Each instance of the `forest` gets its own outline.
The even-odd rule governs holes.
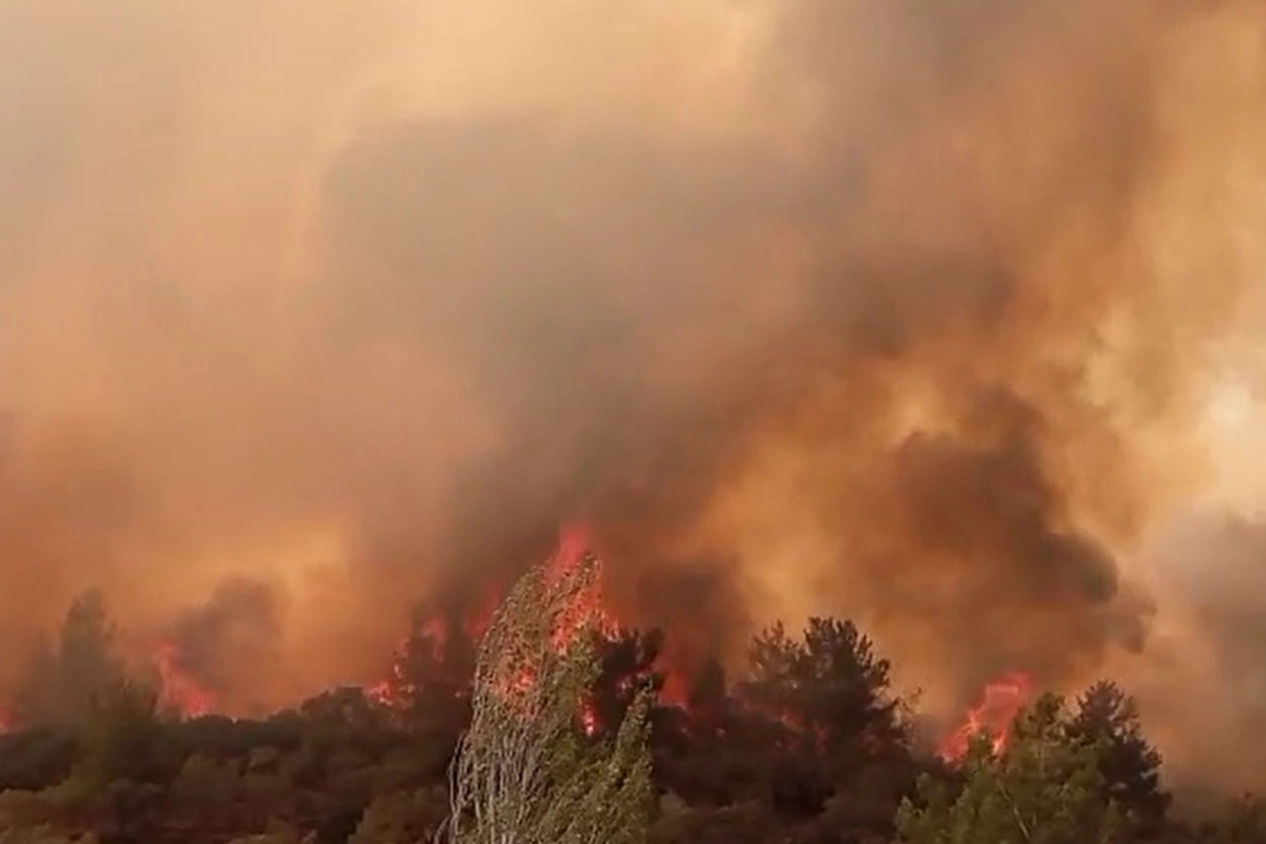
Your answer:
[[[1248,844],[1266,841],[1266,803],[1243,795],[1202,816],[1178,813],[1164,784],[1161,757],[1143,734],[1135,704],[1118,685],[1104,680],[1070,699],[1039,693],[999,732],[979,731],[962,754],[939,753],[914,726],[914,704],[892,691],[891,665],[851,621],[817,617],[795,634],[778,624],[752,637],[747,664],[728,673],[716,660],[697,676],[683,702],[661,701],[664,635],[575,621],[576,594],[521,587],[507,599],[481,644],[461,635],[439,636],[419,615],[389,681],[381,688],[340,687],[259,720],[183,715],[166,705],[153,678],[128,676],[102,594],[90,592],[70,607],[55,643],[36,656],[28,680],[12,699],[12,729],[0,737],[0,844],[163,844],[167,842],[286,844],[407,844],[436,840],[471,842],[650,842],[654,844],[1067,844],[1149,842]],[[532,829],[494,830],[490,807],[518,801]],[[512,777],[480,775],[512,759],[547,759],[535,774],[527,764]],[[506,708],[508,678],[535,710]],[[580,647],[558,646],[560,618],[568,623]],[[475,818],[459,830],[451,817]]]

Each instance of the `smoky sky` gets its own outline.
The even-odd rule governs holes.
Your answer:
[[[182,4],[0,1],[0,396],[5,412],[0,455],[0,652],[11,665],[81,589],[101,585],[136,642],[176,630],[221,686],[261,684],[235,700],[277,703],[379,671],[413,604],[440,592],[479,596],[547,551],[562,523],[587,522],[606,559],[609,600],[630,623],[667,625],[687,662],[713,649],[734,656],[755,625],[825,612],[857,617],[936,706],[955,707],[993,673],[1025,668],[1056,687],[1082,682],[1119,655],[1140,662],[1167,606],[1135,552],[1145,536],[1202,487],[1197,418],[1210,377],[1210,347],[1237,327],[1236,306],[1261,283],[1237,256],[1266,217],[1243,197],[1262,120],[1263,11],[1251,2],[844,2],[840,0],[544,3],[531,14],[502,1],[258,7],[245,2]],[[251,671],[215,670],[240,629],[252,642]]]

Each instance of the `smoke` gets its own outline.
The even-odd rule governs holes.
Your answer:
[[[1260,203],[1266,15],[1257,3],[792,0],[482,3],[275,4],[130,0],[103,12],[85,0],[0,0],[0,400],[7,414],[0,465],[0,666],[14,665],[80,589],[99,584],[137,639],[186,623],[206,674],[248,708],[374,674],[413,602],[439,591],[477,595],[543,554],[562,521],[587,521],[609,562],[607,590],[622,617],[670,627],[683,661],[738,651],[754,624],[827,612],[856,617],[936,707],[960,704],[988,676],[1019,667],[1054,685],[1079,683],[1122,654],[1140,664],[1169,605],[1136,549],[1209,479],[1199,415],[1216,371],[1216,340],[1242,330],[1235,308],[1262,287],[1251,251],[1266,214]],[[206,632],[223,618],[246,619],[260,657],[222,670],[233,635]],[[213,596],[196,624],[181,614]]]
[[[209,704],[235,712],[268,713],[270,696],[275,702],[278,691],[268,681],[283,663],[277,650],[277,640],[281,625],[276,596],[266,584],[252,580],[238,578],[222,581],[204,604],[187,610],[171,623],[158,647],[168,651],[166,668],[194,681],[211,696]]]
[[[1148,556],[1165,577],[1159,599],[1162,610],[1149,646],[1148,658],[1119,668],[1146,704],[1149,727],[1167,751],[1179,780],[1236,794],[1260,788],[1260,775],[1247,760],[1259,758],[1266,747],[1260,737],[1266,722],[1266,669],[1260,656],[1266,637],[1261,596],[1266,585],[1266,529],[1260,519],[1204,510],[1179,520],[1149,545]]]

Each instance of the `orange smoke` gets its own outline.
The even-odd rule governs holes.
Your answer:
[[[983,731],[991,738],[994,754],[999,753],[1005,748],[1010,730],[1016,716],[1032,697],[1034,689],[1032,677],[1022,672],[1012,672],[987,684],[979,703],[969,711],[963,723],[956,729],[944,738],[937,752],[944,761],[952,763],[960,761],[966,754],[973,739]]]

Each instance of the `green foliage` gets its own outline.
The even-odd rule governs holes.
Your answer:
[[[1260,801],[1241,800],[1215,821],[1193,828],[1168,819],[1169,798],[1161,788],[1159,755],[1143,736],[1133,702],[1110,682],[1093,685],[1067,712],[1058,698],[1043,698],[1014,726],[1008,748],[995,757],[988,741],[977,741],[963,766],[951,768],[911,750],[906,704],[889,690],[889,665],[850,622],[818,619],[794,637],[778,625],[756,637],[744,681],[732,687],[719,660],[694,673],[684,709],[653,701],[662,681],[661,634],[598,632],[591,614],[596,561],[589,557],[573,568],[534,570],[509,596],[478,655],[474,684],[463,691],[453,670],[466,656],[433,648],[444,636],[416,624],[412,657],[402,661],[401,688],[412,689],[412,708],[387,708],[357,687],[332,690],[291,711],[255,721],[214,716],[176,722],[160,718],[153,689],[123,679],[103,601],[91,594],[76,602],[55,645],[37,659],[25,701],[40,700],[46,724],[0,737],[0,844],[71,844],[92,830],[104,841],[287,844],[414,844],[439,838],[452,844],[622,844],[766,844],[1105,844],[1266,844],[1266,809]],[[471,718],[464,738],[457,712]],[[664,798],[651,800],[651,779]]]
[[[11,789],[38,790],[56,784],[69,774],[79,754],[79,744],[73,731],[44,725],[38,728],[7,734],[0,734],[0,790]]]
[[[877,654],[872,641],[850,621],[812,618],[799,641],[789,637],[781,623],[767,629],[753,639],[750,676],[739,688],[739,698],[783,727],[783,740],[807,742],[829,754],[843,768],[854,768],[868,758],[902,747],[906,738],[902,702],[890,692],[890,663]]]
[[[213,808],[226,806],[234,800],[239,790],[241,765],[231,761],[222,763],[201,754],[195,754],[188,757],[170,787],[170,793],[177,802],[189,804],[198,803]]]
[[[411,844],[430,840],[445,818],[447,807],[446,797],[441,790],[431,788],[412,791],[399,791],[379,796],[369,805],[356,831],[347,844]]]
[[[995,756],[985,735],[974,741],[965,764],[965,786],[955,798],[946,786],[926,777],[919,783],[919,806],[909,800],[903,801],[897,820],[900,841],[910,844],[1105,844],[1122,840],[1126,831],[1121,813],[1114,804],[1103,799],[1105,783],[1100,770],[1102,746],[1078,741],[1069,735],[1061,698],[1046,695],[1018,719],[1006,750]]]
[[[40,791],[7,791],[0,794],[0,829],[35,829],[43,827],[59,827],[89,813],[99,799],[99,787],[80,776],[71,776],[60,784]]]
[[[454,767],[452,808],[444,833],[452,844],[569,844],[641,842],[645,839],[652,786],[650,754],[647,746],[650,693],[638,694],[611,740],[599,744],[586,740],[577,715],[601,670],[594,649],[594,619],[582,610],[595,582],[598,561],[589,555],[573,566],[541,565],[521,578],[497,614],[480,648],[473,693],[471,726],[461,741]]]
[[[1099,769],[1104,781],[1106,799],[1113,801],[1130,819],[1133,827],[1142,835],[1158,835],[1165,822],[1171,797],[1160,788],[1161,756],[1143,737],[1135,702],[1112,682],[1100,682],[1092,686],[1078,700],[1076,709],[1068,725],[1068,733],[1072,739],[1086,745],[1096,745],[1100,747]]]
[[[156,691],[147,686],[127,680],[121,680],[95,697],[92,709],[83,730],[84,764],[86,770],[102,782],[120,779],[139,781],[153,781],[169,775],[173,760],[164,756],[165,732],[158,716],[158,697]]]

